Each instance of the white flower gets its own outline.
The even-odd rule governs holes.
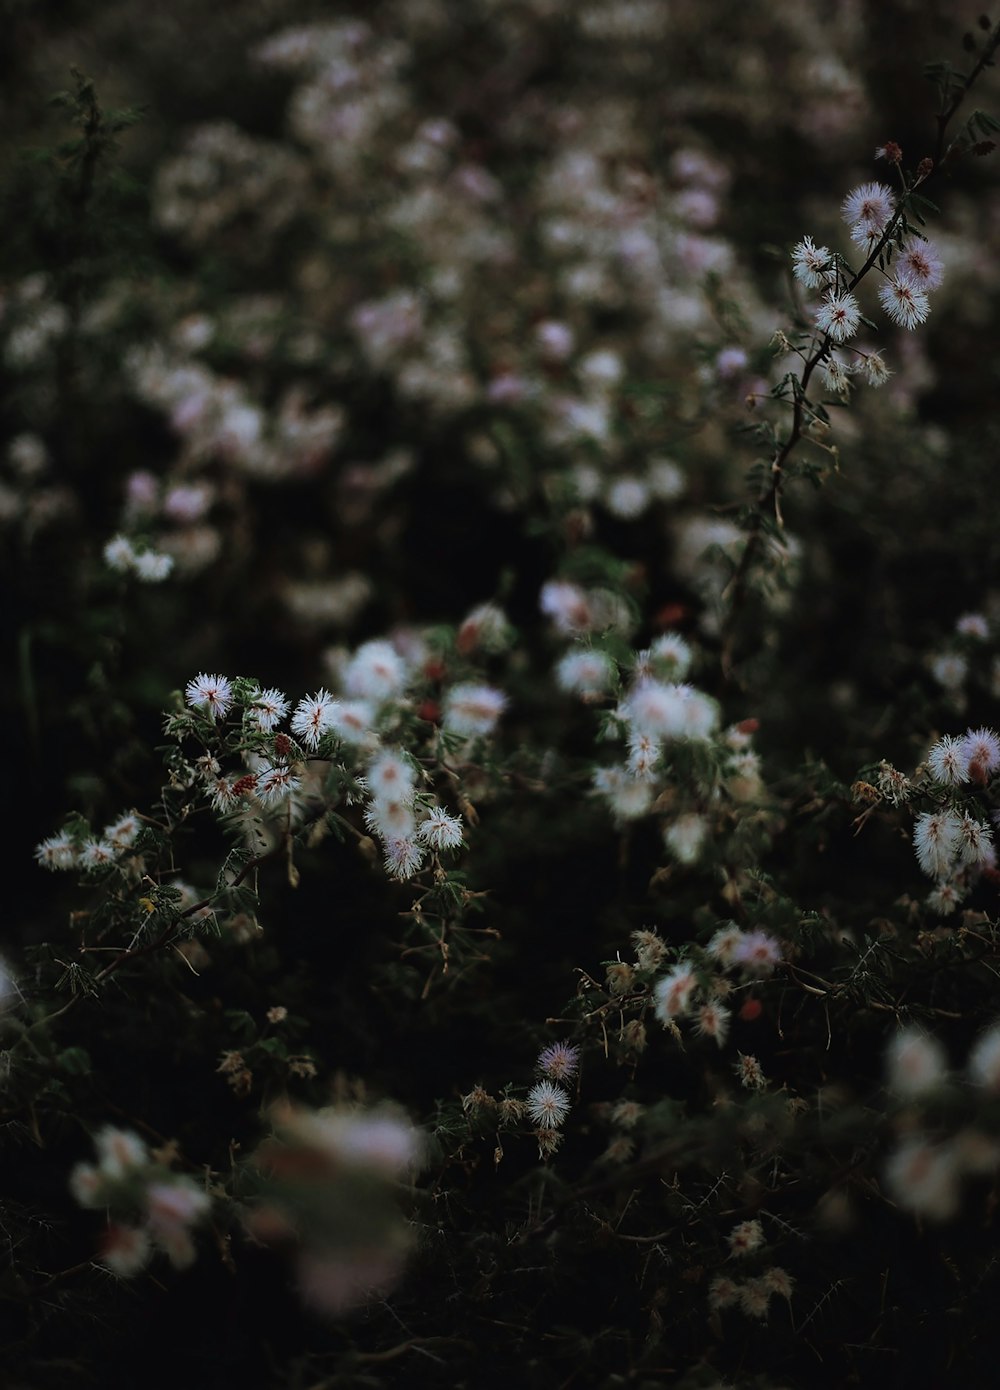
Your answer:
[[[890,370],[886,365],[881,353],[874,351],[863,354],[857,368],[869,385],[877,388],[884,384],[892,374]]]
[[[93,871],[114,863],[117,856],[116,847],[108,841],[91,838],[85,841],[79,856],[79,864],[84,870]]]
[[[651,492],[646,482],[634,476],[623,476],[611,483],[604,495],[604,503],[610,513],[623,520],[632,520],[642,515],[648,507],[651,499]]]
[[[76,867],[78,862],[78,853],[76,847],[68,833],[62,832],[45,839],[35,848],[34,855],[41,866],[51,871],[66,870]]]
[[[667,633],[655,638],[648,650],[648,659],[650,667],[657,675],[676,681],[681,681],[688,673],[692,660],[692,650],[683,638],[673,633]]]
[[[760,1222],[754,1219],[740,1223],[732,1229],[727,1238],[732,1256],[742,1256],[752,1253],[761,1247],[764,1242],[763,1230]]]
[[[344,744],[370,751],[377,745],[378,739],[373,728],[375,716],[373,706],[362,700],[351,700],[338,703],[332,707],[328,715],[328,729]]]
[[[595,650],[578,650],[569,652],[561,658],[556,668],[556,679],[560,689],[584,698],[601,695],[607,691],[614,677],[614,665],[605,653]]]
[[[384,861],[386,869],[390,876],[399,880],[409,879],[421,866],[424,856],[424,851],[413,838],[407,836],[399,838],[386,840],[384,848]]]
[[[135,1169],[143,1167],[149,1160],[148,1150],[143,1140],[132,1131],[125,1131],[109,1126],[99,1131],[94,1140],[99,1160],[99,1171],[104,1178],[119,1180]]]
[[[975,820],[966,813],[961,816],[958,829],[957,844],[957,854],[960,864],[977,865],[990,862],[993,857],[993,844],[991,831],[985,823]]]
[[[300,786],[300,779],[294,775],[289,765],[280,763],[272,765],[265,764],[258,770],[254,792],[263,807],[276,805],[288,798],[292,792]]]
[[[102,838],[108,842],[119,852],[128,848],[135,842],[141,828],[141,823],[138,817],[133,813],[127,813],[114,822],[105,827],[102,833]]]
[[[565,633],[584,631],[590,627],[592,616],[586,593],[580,586],[567,581],[552,580],[545,583],[540,593],[540,608],[545,615],[552,618],[558,630]]]
[[[132,544],[125,535],[118,534],[105,545],[103,552],[104,559],[110,568],[119,573],[130,573],[134,566],[136,555]]]
[[[962,741],[962,750],[965,760],[967,774],[971,779],[981,783],[985,782],[987,775],[997,770],[1000,765],[1000,739],[992,729],[984,727],[975,730],[968,730]]]
[[[507,697],[502,691],[486,685],[458,684],[450,690],[445,699],[443,725],[447,730],[466,736],[487,735],[492,732],[507,703]]]
[[[228,679],[221,675],[200,674],[189,682],[186,688],[186,701],[192,708],[201,709],[214,720],[225,716],[232,703],[232,688]]]
[[[146,1229],[126,1226],[115,1222],[108,1224],[98,1261],[112,1272],[122,1278],[129,1278],[141,1271],[149,1261],[151,1250],[150,1238]]]
[[[406,684],[407,676],[406,665],[389,641],[383,640],[372,640],[359,647],[344,671],[343,682],[345,693],[351,696],[382,703],[402,692]]]
[[[887,1053],[888,1082],[891,1090],[904,1099],[914,1099],[937,1088],[946,1080],[948,1072],[946,1055],[940,1043],[919,1029],[911,1027],[900,1031],[890,1043]]]
[[[262,689],[258,688],[251,697],[247,710],[247,718],[260,732],[271,733],[275,728],[287,715],[290,705],[286,696],[276,688]]]
[[[770,975],[782,959],[781,948],[778,942],[765,931],[741,932],[740,939],[734,945],[732,952],[732,963],[741,966],[745,974],[758,977]]]
[[[945,1220],[953,1216],[959,1207],[958,1168],[950,1147],[935,1145],[918,1136],[905,1140],[887,1162],[885,1174],[887,1184],[897,1205],[933,1220]]]
[[[291,724],[292,731],[308,749],[315,750],[324,734],[330,730],[330,717],[337,701],[326,689],[320,689],[315,695],[309,696],[300,701],[292,717]]]
[[[693,864],[699,857],[708,829],[708,823],[705,817],[692,813],[688,813],[680,816],[664,829],[664,837],[666,846],[681,864]]]
[[[572,329],[561,321],[549,320],[538,324],[535,331],[536,340],[540,351],[545,358],[553,362],[563,362],[572,354],[575,342]]]
[[[636,732],[646,733],[655,737],[707,739],[717,725],[718,712],[714,702],[688,685],[663,683],[650,679],[639,682],[630,694],[623,707],[623,713]]]
[[[562,1087],[551,1081],[543,1080],[531,1088],[527,1094],[526,1101],[528,1116],[541,1129],[557,1129],[562,1123],[571,1108],[571,1102],[568,1094]]]
[[[923,238],[909,239],[895,262],[896,275],[898,279],[908,281],[919,289],[929,291],[939,287],[943,278],[943,263],[939,253],[933,243]]]
[[[421,823],[417,830],[417,837],[426,845],[435,850],[458,848],[464,839],[461,818],[452,815],[440,807],[435,807]]]
[[[926,293],[914,283],[897,277],[886,281],[879,287],[878,296],[884,310],[892,321],[899,326],[911,330],[926,320],[930,311],[929,301]]]
[[[653,792],[648,780],[630,775],[624,768],[613,766],[596,769],[593,778],[595,789],[606,798],[615,819],[622,821],[637,819],[646,814],[652,804]]]
[[[860,307],[854,295],[848,292],[838,293],[831,291],[825,297],[823,302],[815,312],[815,321],[819,329],[836,342],[844,342],[856,333],[860,322]]]
[[[958,634],[975,638],[979,641],[988,641],[990,636],[990,626],[986,617],[980,613],[974,612],[964,614],[956,621],[955,630]]]
[[[850,379],[854,370],[853,365],[832,353],[820,363],[820,375],[826,389],[842,396],[846,396],[850,389]]]
[[[136,554],[134,561],[134,570],[137,576],[141,581],[149,583],[160,582],[169,576],[174,567],[174,558],[168,554],[148,550]]]
[[[923,872],[935,879],[947,878],[953,859],[958,849],[961,820],[953,811],[921,812],[916,819],[913,837],[914,846],[919,865]]]
[[[742,930],[734,925],[717,929],[706,948],[707,952],[724,967],[734,963],[736,959],[736,951],[744,936]]]
[[[954,882],[943,880],[927,895],[926,904],[929,910],[941,916],[948,916],[955,912],[965,894]]]
[[[375,799],[394,799],[411,806],[415,793],[414,787],[416,774],[413,765],[395,749],[385,748],[368,766],[364,781]]]
[[[964,657],[956,653],[943,653],[934,657],[931,663],[931,673],[941,686],[950,692],[957,692],[963,684],[968,673],[968,663]]]
[[[409,804],[397,799],[375,798],[364,813],[364,820],[367,828],[385,841],[407,839],[412,836],[415,826],[414,816]]]
[[[845,198],[842,208],[844,219],[851,229],[859,228],[870,234],[874,233],[881,234],[892,216],[895,208],[895,201],[892,191],[887,185],[877,182],[869,182],[856,188]]]
[[[690,1006],[692,996],[697,986],[696,974],[688,965],[681,963],[676,966],[656,983],[653,990],[656,1016],[665,1023],[686,1012]]]
[[[1000,1093],[1000,1026],[995,1025],[980,1036],[969,1055],[968,1066],[971,1077],[974,1083],[994,1093]]]
[[[662,745],[659,740],[643,733],[636,733],[629,739],[627,766],[628,770],[635,778],[644,780],[652,778],[662,752]]]
[[[793,248],[792,255],[793,274],[797,280],[808,288],[817,288],[829,282],[833,272],[831,252],[826,246],[815,246],[810,236],[806,236]]]
[[[695,1027],[699,1036],[714,1038],[717,1044],[721,1048],[725,1041],[731,1021],[730,1012],[717,1002],[713,1000],[702,1005],[698,1011]]]

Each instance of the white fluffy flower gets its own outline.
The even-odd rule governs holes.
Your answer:
[[[401,693],[406,684],[407,674],[406,664],[387,640],[372,640],[359,647],[344,671],[343,682],[345,692],[350,696],[382,703]]]
[[[806,236],[793,248],[792,255],[793,274],[798,281],[808,288],[818,288],[828,282],[832,275],[832,258],[830,250],[824,246],[815,246],[811,237]]]
[[[989,864],[994,857],[994,849],[991,831],[985,823],[976,820],[966,813],[960,817],[957,836],[957,856],[960,864],[971,865]]]
[[[717,707],[709,698],[689,686],[681,684],[668,684],[651,679],[640,682],[633,690],[624,704],[623,712],[635,731],[649,734],[655,737],[707,739],[716,726],[718,717]]]
[[[632,520],[642,515],[649,506],[651,499],[651,492],[646,482],[634,476],[623,476],[613,481],[605,491],[604,502],[607,509],[612,515],[624,520]]]
[[[905,1140],[887,1162],[885,1173],[886,1181],[893,1198],[899,1206],[933,1220],[947,1220],[957,1212],[959,1201],[959,1171],[950,1147],[932,1144],[922,1137],[916,1136]]]
[[[928,295],[913,281],[897,277],[886,281],[879,287],[878,296],[884,310],[893,323],[908,330],[912,330],[927,319],[930,311]]]
[[[854,295],[848,292],[838,293],[831,291],[825,297],[815,314],[815,321],[818,328],[836,342],[843,342],[856,334],[860,321],[860,306]]]
[[[503,692],[493,687],[468,683],[453,686],[445,698],[443,721],[445,729],[466,736],[482,736],[490,734],[507,705],[507,697]]]
[[[692,997],[697,987],[695,972],[687,965],[681,962],[655,984],[653,991],[656,1015],[664,1024],[686,1012],[690,1006]]]
[[[820,375],[826,389],[842,397],[847,395],[850,389],[853,372],[853,366],[834,354],[831,354],[820,363]]]
[[[390,876],[399,880],[410,879],[423,863],[424,851],[412,837],[405,836],[400,838],[386,840],[384,848],[384,861],[386,869]]]
[[[952,811],[922,812],[917,816],[914,829],[913,843],[920,868],[929,876],[936,879],[942,879],[947,877],[958,848],[961,825],[960,817]]]
[[[174,559],[171,555],[151,550],[147,550],[136,554],[133,567],[136,575],[141,581],[148,583],[160,582],[169,576],[174,567]]]
[[[106,563],[111,569],[118,573],[128,573],[132,571],[135,562],[136,554],[131,542],[123,534],[118,534],[107,543],[103,550],[103,556]]]
[[[586,593],[581,587],[568,581],[553,580],[545,583],[541,589],[539,602],[541,611],[552,620],[559,631],[565,633],[584,631],[590,627],[592,614]]]
[[[363,815],[366,827],[384,841],[409,839],[413,834],[415,826],[415,819],[409,803],[401,800],[377,797],[370,804]]]
[[[395,799],[407,805],[412,805],[416,773],[413,765],[395,749],[387,748],[374,758],[366,770],[365,783],[375,799]]]
[[[974,1083],[993,1093],[1000,1093],[1000,1026],[995,1025],[980,1036],[969,1055],[968,1064],[970,1074]]]
[[[80,851],[79,860],[80,867],[87,871],[94,871],[114,863],[117,856],[117,852],[115,846],[107,840],[92,838],[85,841]]]
[[[290,706],[288,700],[281,691],[271,688],[265,690],[258,688],[252,695],[247,708],[247,717],[249,722],[260,731],[267,733],[272,732],[287,714]]]
[[[888,1084],[891,1090],[904,1099],[914,1099],[939,1087],[947,1077],[948,1072],[946,1055],[940,1043],[918,1028],[902,1029],[891,1042],[887,1051]]]
[[[340,741],[349,746],[370,749],[377,745],[377,736],[374,731],[375,714],[372,705],[362,700],[351,700],[337,703],[330,709],[327,720],[327,727]]]
[[[78,862],[78,854],[72,838],[65,831],[45,839],[35,848],[34,856],[42,867],[51,871],[66,870],[76,867]]]
[[[892,374],[880,352],[873,351],[863,354],[857,368],[869,386],[877,388],[885,384]]]
[[[202,673],[188,683],[185,694],[187,702],[192,708],[200,709],[214,720],[225,716],[231,706],[233,697],[231,684],[227,678],[221,675],[210,675]]]
[[[541,1129],[555,1129],[560,1126],[568,1113],[571,1106],[569,1094],[560,1086],[551,1081],[543,1080],[531,1088],[527,1094],[526,1101],[528,1116]]]
[[[680,682],[688,674],[692,660],[692,652],[688,643],[676,633],[667,633],[655,638],[648,650],[649,665],[655,674]]]
[[[435,850],[452,849],[461,846],[463,838],[463,830],[461,818],[451,814],[440,807],[434,807],[417,828],[417,837],[424,844]]]
[[[887,185],[877,182],[870,182],[853,189],[845,199],[842,208],[844,219],[851,229],[862,229],[869,234],[881,234],[895,211],[895,201],[892,191]]]
[[[782,959],[780,944],[766,932],[759,930],[748,932],[741,932],[739,940],[734,944],[732,955],[732,963],[741,966],[744,972],[750,976],[763,977],[771,974]]]
[[[705,817],[692,813],[688,813],[680,816],[664,829],[664,840],[667,847],[679,863],[686,864],[694,863],[699,857],[708,831],[708,823]]]
[[[939,287],[943,278],[943,262],[935,245],[927,239],[915,237],[907,241],[902,252],[895,261],[896,277],[901,280],[907,280],[922,290],[929,291]]]
[[[599,696],[608,690],[614,677],[614,665],[606,654],[597,650],[578,650],[569,652],[561,658],[556,667],[556,680],[561,690],[585,698]]]
[[[616,820],[623,821],[638,819],[648,812],[653,802],[653,792],[649,780],[632,775],[624,768],[613,766],[596,769],[594,776],[594,788],[605,797]]]
[[[286,764],[279,763],[273,765],[265,764],[258,770],[254,789],[255,795],[264,807],[277,805],[287,799],[300,785],[300,779],[294,775],[290,767]]]
[[[291,721],[291,729],[308,749],[315,750],[324,734],[330,730],[331,716],[336,703],[333,696],[323,688],[315,694],[304,698],[297,706]]]

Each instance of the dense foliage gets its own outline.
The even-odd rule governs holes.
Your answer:
[[[997,22],[961,6],[777,0],[767,7],[668,0],[401,0],[167,8],[7,2],[0,199],[0,520],[2,708],[14,768],[0,993],[0,1229],[10,1257],[0,1285],[8,1384],[26,1390],[82,1385],[445,1386],[760,1386],[987,1383],[994,1364],[1000,1121],[1000,865],[1000,596],[994,492],[997,263]]]

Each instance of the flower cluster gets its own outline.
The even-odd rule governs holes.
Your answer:
[[[952,913],[984,873],[995,868],[997,860],[991,820],[997,819],[995,809],[984,815],[985,806],[994,806],[993,782],[1000,765],[1000,737],[990,727],[969,728],[963,736],[946,735],[934,742],[927,755],[921,780],[913,781],[885,762],[879,773],[878,794],[892,805],[906,804],[924,796],[933,803],[932,809],[916,810],[912,837],[915,855],[921,871],[936,882],[927,902],[932,911],[944,916]]]
[[[914,1126],[913,1110],[921,1104],[930,1108],[943,1097],[950,1097],[952,1109],[960,1116],[964,1108],[991,1104],[1000,1092],[1000,1026],[994,1025],[981,1034],[969,1051],[966,1083],[949,1070],[945,1050],[937,1040],[915,1027],[903,1029],[891,1040],[886,1054],[889,1092],[906,1108],[901,1116],[899,1137],[885,1163],[885,1181],[894,1201],[905,1210],[934,1221],[947,1221],[959,1212],[963,1179],[995,1175],[1000,1169],[1000,1145],[987,1117],[984,1125],[972,1110],[964,1123],[959,1119],[950,1135],[941,1134],[939,1122],[930,1117],[925,1127]]]
[[[302,1299],[321,1313],[336,1317],[393,1286],[400,1274],[412,1239],[394,1198],[397,1186],[413,1177],[423,1161],[423,1137],[403,1115],[390,1108],[368,1109],[343,1105],[314,1111],[285,1102],[272,1109],[273,1136],[260,1145],[253,1159],[256,1191],[244,1211],[244,1225],[254,1240],[286,1251],[292,1262]]]
[[[95,1134],[98,1164],[79,1163],[71,1172],[70,1187],[74,1197],[83,1207],[106,1210],[109,1218],[99,1258],[101,1263],[122,1277],[130,1277],[142,1271],[156,1249],[163,1251],[176,1268],[186,1268],[194,1262],[196,1252],[191,1232],[207,1215],[212,1204],[209,1195],[189,1178],[172,1173],[135,1133],[108,1127]]]
[[[845,258],[805,236],[791,252],[793,277],[806,289],[823,291],[822,302],[813,310],[813,322],[822,339],[822,352],[817,360],[824,385],[839,396],[846,396],[853,377],[859,376],[872,386],[881,386],[891,374],[880,352],[856,346],[848,359],[835,350],[855,337],[864,319],[854,288],[877,262],[882,279],[877,295],[883,310],[895,325],[912,330],[926,320],[930,311],[928,292],[939,287],[943,278],[943,262],[936,246],[906,220],[904,207],[886,184],[871,181],[854,188],[843,201],[842,212],[852,242],[860,249],[865,264],[854,274]]]

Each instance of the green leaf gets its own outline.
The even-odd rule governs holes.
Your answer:
[[[58,1061],[63,1070],[74,1076],[81,1076],[89,1074],[91,1070],[91,1059],[89,1053],[83,1048],[74,1046],[63,1050],[58,1056]]]

